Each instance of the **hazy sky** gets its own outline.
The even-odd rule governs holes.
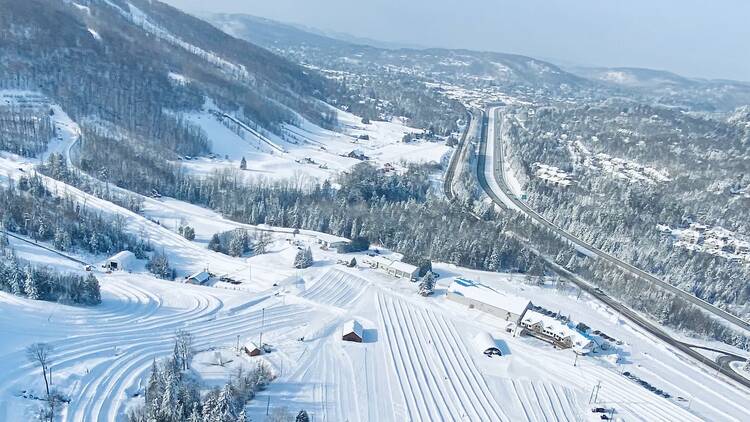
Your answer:
[[[567,64],[644,67],[668,70],[688,76],[735,79],[750,81],[750,0],[466,0],[462,1],[432,0],[165,0],[188,11],[240,12],[378,40],[433,46],[517,53]]]

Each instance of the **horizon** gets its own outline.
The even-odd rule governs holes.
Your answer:
[[[541,12],[534,1],[524,4],[502,2],[503,13],[476,13],[473,8],[456,9],[445,2],[431,3],[428,9],[424,0],[415,0],[401,6],[394,14],[393,1],[375,0],[371,3],[354,6],[340,0],[330,0],[312,5],[294,0],[281,0],[272,4],[256,1],[216,0],[210,11],[198,0],[164,0],[191,14],[214,13],[246,14],[316,31],[338,38],[343,35],[388,44],[427,48],[462,49],[514,54],[532,57],[566,67],[615,68],[637,68],[666,71],[690,78],[726,80],[750,82],[750,57],[738,53],[745,49],[744,40],[750,39],[750,26],[743,24],[750,16],[750,3],[733,0],[721,0],[722,7],[691,1],[666,0],[655,5],[643,0],[624,3],[603,4],[596,0],[583,0],[572,4],[558,0],[547,3]],[[475,3],[476,8],[502,6],[483,0]]]

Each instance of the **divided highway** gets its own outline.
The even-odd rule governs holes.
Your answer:
[[[500,107],[490,109],[489,113],[486,132],[490,136],[483,136],[479,163],[480,183],[486,191],[493,191],[504,206],[516,209],[525,214],[535,222],[542,225],[575,246],[628,272],[684,299],[741,329],[750,332],[750,323],[664,281],[610,254],[588,244],[557,226],[529,207],[512,193],[507,182],[503,164],[504,145],[502,141],[495,144],[495,126],[496,114]],[[493,150],[487,150],[489,141],[493,143]],[[490,158],[490,165],[485,164],[486,158]]]
[[[483,117],[477,173],[479,184],[494,203],[505,208],[514,209],[525,214],[535,222],[543,225],[577,246],[591,252],[601,259],[605,259],[638,276],[650,281],[655,280],[660,285],[666,284],[671,287],[670,291],[678,291],[681,297],[689,296],[696,300],[692,303],[703,303],[702,308],[713,307],[712,313],[720,317],[724,314],[734,317],[725,319],[745,329],[750,328],[750,324],[670,285],[583,242],[548,221],[525,204],[512,193],[506,182],[502,164],[503,144],[495,142],[495,119],[498,108],[492,108]],[[654,336],[669,345],[698,361],[750,389],[750,380],[737,373],[722,362],[716,362],[698,352],[689,345],[675,339],[660,327],[606,294],[598,288],[550,261],[563,277],[579,286],[580,288],[617,311]],[[492,141],[492,148],[488,145]],[[635,268],[636,272],[629,268]]]
[[[473,127],[478,123],[477,119],[470,110],[467,114],[468,119],[465,129],[453,154],[451,157],[448,168],[445,175],[443,187],[445,196],[450,200],[455,199],[455,194],[453,191],[453,185],[456,173],[458,167],[458,163],[462,160],[467,143],[467,139],[469,132],[477,130]],[[480,115],[482,117],[479,122],[483,122],[484,111],[479,111]]]

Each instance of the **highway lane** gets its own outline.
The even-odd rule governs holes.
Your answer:
[[[695,350],[690,345],[677,340],[657,325],[608,295],[598,288],[550,260],[545,259],[549,265],[553,267],[561,277],[577,285],[581,289],[612,308],[657,338],[688,356],[700,362],[746,387],[750,389],[750,380],[737,373],[726,365],[714,361]],[[503,179],[491,185],[501,188],[499,192],[493,189],[487,179],[488,176],[495,178],[494,161],[491,167],[487,169],[488,147],[488,134],[490,125],[494,125],[494,120],[485,115],[479,154],[477,175],[482,188],[495,203],[503,207],[507,208],[506,202],[510,199],[520,210],[535,221],[541,223],[552,230],[567,234],[532,210],[514,196]],[[589,250],[591,247],[569,235],[563,237],[571,237],[584,245]],[[495,113],[497,109],[490,109],[489,114]],[[502,150],[499,155],[502,163]],[[494,157],[494,151],[490,153]]]
[[[588,244],[557,226],[529,207],[514,195],[509,188],[505,178],[503,159],[504,147],[503,142],[495,143],[494,131],[497,108],[491,108],[488,118],[488,136],[481,139],[486,153],[480,157],[481,173],[489,180],[485,180],[484,185],[494,190],[505,205],[511,205],[528,216],[533,220],[549,229],[572,244],[587,251],[598,258],[603,259],[616,266],[632,274],[664,289],[711,313],[746,332],[746,334],[750,333],[750,323],[703,300],[660,279],[610,254]],[[495,151],[487,151],[488,138],[492,140]],[[487,168],[484,162],[490,157],[492,165]],[[494,152],[498,153],[496,158]]]
[[[467,122],[466,127],[452,156],[444,178],[444,193],[447,198],[452,201],[455,197],[455,193],[453,191],[453,185],[458,164],[462,158],[465,149],[467,144],[466,140],[469,132],[472,131],[472,127],[477,124],[477,120],[473,115],[471,111],[467,111]],[[484,111],[480,111],[480,116],[483,116]]]

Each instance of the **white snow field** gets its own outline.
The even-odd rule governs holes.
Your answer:
[[[376,165],[390,163],[398,169],[401,162],[440,162],[448,157],[451,148],[440,142],[416,141],[403,144],[402,137],[407,133],[417,133],[422,131],[411,128],[396,120],[392,122],[374,121],[364,125],[359,117],[334,108],[338,116],[340,133],[321,128],[299,116],[296,125],[284,125],[284,139],[272,133],[258,129],[247,130],[240,128],[235,132],[228,125],[232,118],[219,118],[224,112],[208,99],[201,112],[183,114],[184,118],[202,128],[210,140],[214,158],[200,157],[182,161],[182,167],[197,174],[209,174],[216,170],[226,168],[239,168],[240,160],[244,157],[247,162],[247,175],[271,179],[284,179],[300,177],[328,178],[360,162],[357,158],[342,157],[353,151],[364,154]],[[357,139],[364,134],[370,139]]]
[[[247,407],[253,421],[266,421],[266,406],[309,411],[314,421],[596,421],[600,415],[590,412],[593,407],[614,408],[614,418],[625,421],[750,421],[750,393],[683,356],[637,328],[594,299],[571,290],[525,285],[521,276],[474,271],[438,263],[433,266],[440,277],[434,297],[419,297],[416,283],[396,279],[362,265],[364,254],[348,254],[361,264],[353,269],[336,264],[341,255],[320,248],[317,232],[304,231],[294,236],[290,229],[240,224],[226,219],[212,211],[168,198],[144,198],[144,212],[137,214],[45,177],[50,190],[72,197],[107,216],[121,216],[125,230],[150,240],[155,248],[164,250],[180,277],[207,267],[217,275],[228,274],[242,283],[238,285],[218,282],[206,287],[159,280],[137,267],[131,272],[101,273],[99,267],[105,256],[73,256],[79,260],[93,263],[102,287],[102,304],[91,308],[28,300],[0,291],[0,421],[30,421],[44,387],[40,371],[26,360],[24,347],[39,341],[52,343],[52,385],[71,399],[58,418],[64,421],[123,421],[128,408],[139,403],[152,361],[170,355],[176,330],[183,329],[194,334],[197,351],[192,370],[209,385],[221,385],[237,365],[249,368],[262,359],[270,365],[278,378]],[[524,297],[620,340],[608,353],[577,357],[569,350],[559,350],[539,340],[506,332],[506,321],[446,299],[444,290],[457,275],[481,282],[497,290]],[[267,231],[274,239],[266,255],[233,258],[205,248],[212,234],[236,228]],[[68,272],[82,272],[81,265],[31,242],[10,239],[20,258]],[[0,157],[0,184],[29,172],[38,161],[3,153]],[[78,126],[55,108],[62,139],[49,147],[70,156]],[[236,341],[259,340],[261,334],[274,351],[257,357],[235,354]],[[479,332],[490,332],[504,356],[486,357],[472,341]],[[297,248],[290,239],[312,248],[315,265],[302,271],[291,267]],[[363,343],[341,341],[341,326],[355,318],[363,327]],[[658,396],[622,374],[626,371],[673,395],[668,399]],[[195,227],[196,239],[190,242],[175,232],[181,222]],[[211,364],[216,352],[232,361],[226,368]],[[384,155],[402,147],[385,141],[380,144]],[[352,117],[346,124],[355,132],[362,125]]]
[[[442,276],[435,298],[418,297],[415,284],[394,279],[363,266],[351,270],[334,264],[337,254],[318,249],[313,236],[299,236],[314,246],[315,266],[299,271],[291,269],[293,254],[282,248],[287,233],[279,233],[272,253],[250,259],[267,263],[267,268],[255,270],[249,291],[200,286],[157,280],[145,273],[96,273],[102,282],[103,304],[89,309],[29,300],[0,293],[0,325],[5,336],[0,348],[0,372],[4,381],[0,390],[0,419],[24,421],[36,402],[21,395],[21,390],[42,391],[40,372],[25,361],[22,348],[35,341],[47,341],[55,345],[53,385],[72,399],[63,411],[62,420],[122,420],[127,407],[137,402],[153,359],[169,355],[175,330],[182,328],[194,333],[198,350],[213,348],[231,353],[238,335],[243,339],[258,337],[264,312],[263,339],[276,349],[263,357],[232,357],[248,367],[259,358],[271,364],[279,378],[248,407],[253,420],[263,420],[268,396],[272,407],[285,406],[292,410],[305,408],[318,420],[342,421],[347,420],[399,421],[406,420],[596,420],[590,406],[614,407],[621,420],[744,420],[748,415],[746,407],[747,393],[701,370],[585,297],[580,300],[554,289],[529,287],[507,275],[476,272],[441,264],[435,267]],[[505,322],[446,300],[441,289],[457,274],[530,298],[536,303],[565,312],[624,341],[622,367],[610,363],[605,357],[580,357],[573,367],[573,352],[557,350],[535,339],[514,337],[503,331]],[[209,227],[211,211],[184,205],[186,222],[195,222],[201,234],[225,229],[233,223],[215,218],[215,227]],[[479,331],[488,331],[505,345],[503,357],[488,358],[473,348],[471,341]],[[619,374],[624,368],[677,395],[691,397],[691,405],[659,397]],[[27,259],[73,271],[75,266],[58,256],[28,244],[19,248]],[[341,342],[340,326],[354,317],[364,326],[364,343]],[[296,275],[301,281],[274,288],[266,280],[279,280],[277,273]],[[196,369],[205,380],[220,377],[199,363]],[[603,383],[596,402],[589,404],[591,390],[597,382]],[[170,200],[169,205],[177,217],[180,201]],[[223,258],[240,266],[247,262],[242,258]],[[194,246],[206,254],[200,242],[186,242]],[[153,230],[170,231],[154,224]]]

